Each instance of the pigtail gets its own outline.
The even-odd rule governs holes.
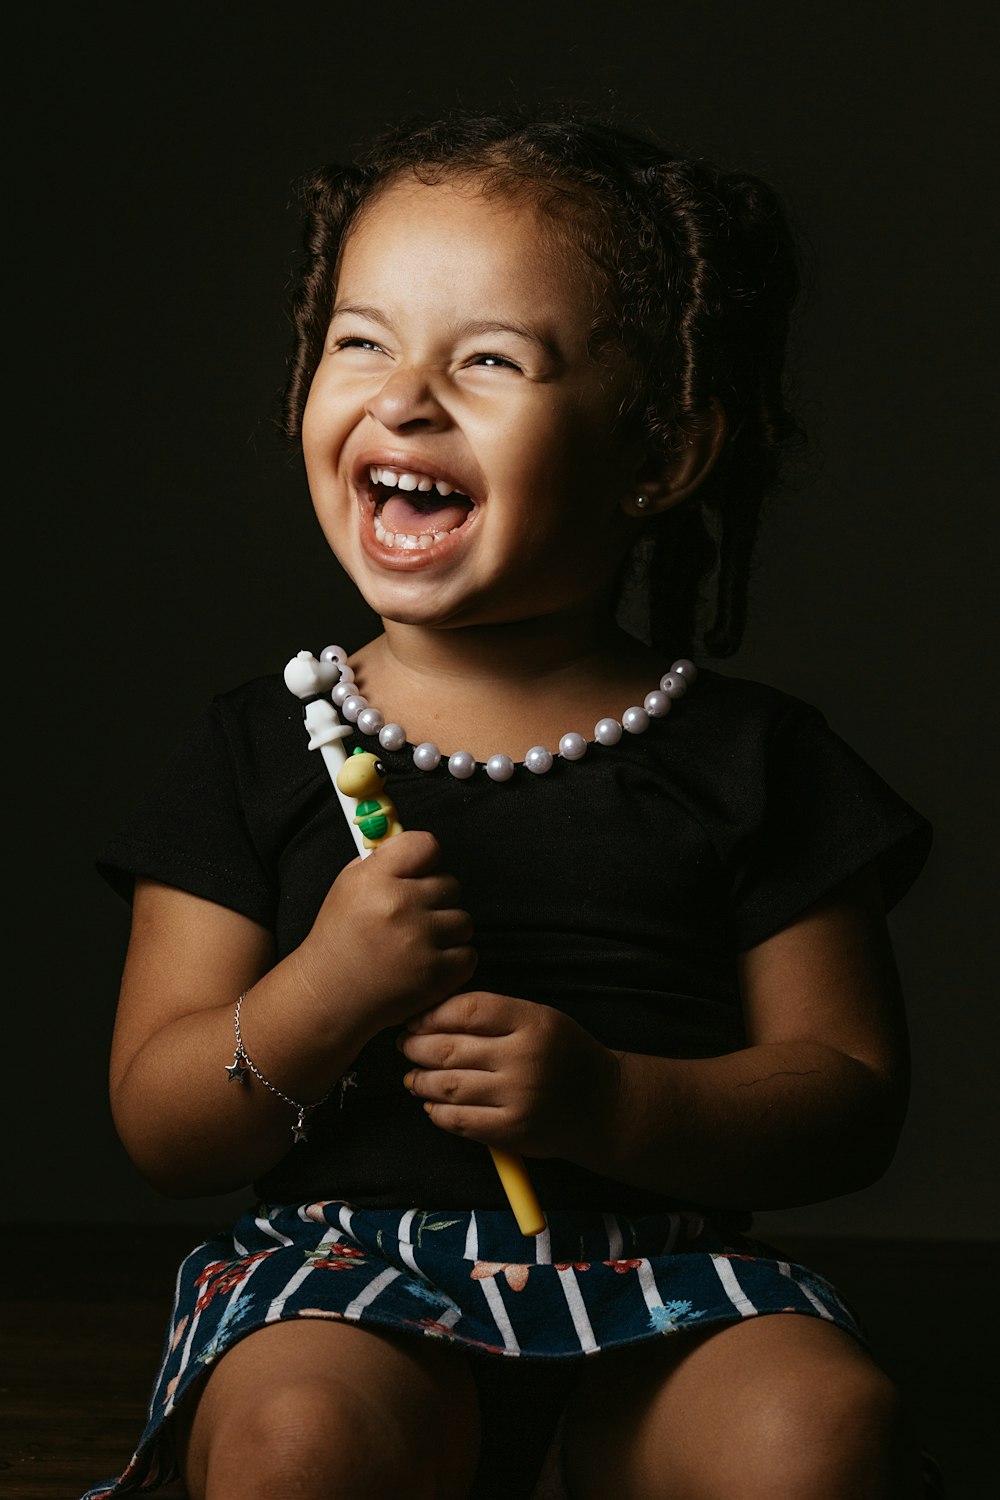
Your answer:
[[[369,174],[355,166],[330,165],[311,174],[299,184],[298,195],[302,229],[302,253],[293,279],[289,306],[292,340],[281,407],[280,430],[289,443],[300,439],[302,418],[309,388],[322,354],[324,340],[331,315],[338,262],[346,234],[365,195]]]
[[[802,433],[784,398],[783,377],[791,311],[798,292],[798,257],[783,209],[770,188],[756,177],[725,171],[701,162],[668,160],[642,170],[648,213],[654,216],[661,233],[663,322],[651,332],[662,348],[673,349],[674,369],[664,369],[651,394],[670,400],[647,411],[646,427],[668,459],[674,455],[678,438],[694,429],[714,398],[726,411],[728,434],[717,463],[697,494],[678,508],[684,519],[664,517],[650,564],[650,636],[656,644],[666,624],[677,616],[677,591],[686,592],[692,613],[703,615],[700,631],[705,650],[713,656],[727,656],[739,647],[746,621],[748,588],[762,503],[778,484],[784,452]],[[695,593],[680,577],[687,566],[697,573]],[[711,604],[701,595],[711,579]],[[687,554],[664,557],[680,546]]]

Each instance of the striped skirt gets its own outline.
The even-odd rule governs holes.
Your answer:
[[[439,1339],[471,1354],[512,1359],[569,1361],[690,1329],[707,1330],[759,1315],[790,1312],[826,1319],[863,1339],[855,1317],[826,1280],[755,1242],[720,1230],[695,1212],[648,1214],[634,1217],[568,1210],[550,1212],[544,1233],[525,1239],[508,1210],[449,1211],[360,1209],[336,1199],[297,1206],[260,1207],[189,1254],[178,1271],[174,1304],[146,1427],[134,1456],[121,1477],[90,1488],[83,1500],[154,1490],[176,1477],[169,1417],[194,1384],[240,1338],[272,1322],[301,1317],[343,1320],[419,1337]]]

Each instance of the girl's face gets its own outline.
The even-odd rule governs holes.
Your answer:
[[[385,619],[426,626],[499,624],[602,608],[635,526],[623,507],[635,494],[641,453],[617,435],[615,421],[624,387],[624,360],[613,355],[596,364],[587,349],[598,306],[584,266],[529,203],[482,195],[473,185],[404,183],[388,188],[365,212],[345,243],[330,329],[303,417],[303,448],[316,515],[333,550],[372,608]]]

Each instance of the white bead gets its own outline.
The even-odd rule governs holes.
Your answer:
[[[595,726],[594,737],[597,742],[606,746],[612,746],[620,741],[622,734],[622,725],[615,719],[610,717],[599,720]]]
[[[384,723],[384,716],[378,708],[368,707],[358,714],[357,721],[357,728],[367,735],[373,735],[381,729]]]
[[[672,673],[679,675],[691,686],[698,678],[698,670],[693,662],[688,659],[682,658],[675,662],[670,669]]]
[[[343,718],[349,722],[355,723],[363,710],[369,707],[367,699],[357,694],[351,694],[342,701],[341,710]]]
[[[356,680],[354,669],[346,663],[341,664],[340,680],[344,682],[352,683]]]
[[[353,683],[343,680],[338,682],[331,692],[331,699],[337,707],[342,707],[346,698],[352,695],[353,691]]]
[[[576,761],[582,759],[586,752],[587,744],[583,736],[575,732],[569,732],[561,737],[559,744],[559,752],[561,757],[568,761]]]
[[[650,717],[645,708],[637,706],[631,706],[622,716],[622,726],[628,733],[637,734],[645,732],[649,728]]]
[[[342,646],[336,645],[330,645],[323,649],[320,654],[320,661],[335,661],[341,664],[345,663],[347,659],[347,654]]]
[[[396,723],[388,723],[380,730],[378,737],[380,745],[386,750],[395,751],[402,749],[406,742],[405,731],[402,726]]]
[[[550,751],[544,746],[540,745],[530,748],[526,754],[524,763],[527,769],[534,774],[543,774],[551,769],[553,762],[553,757]]]
[[[450,756],[447,765],[449,773],[457,779],[467,779],[474,774],[476,767],[476,760],[469,751],[459,751]]]
[[[514,770],[514,764],[511,758],[504,754],[496,754],[488,758],[485,766],[486,772],[491,780],[501,782],[509,780]]]
[[[660,682],[660,689],[671,698],[678,698],[683,696],[687,689],[687,683],[683,677],[670,672],[664,675]]]
[[[413,760],[418,769],[428,771],[435,769],[439,765],[441,758],[441,753],[437,746],[431,742],[423,742],[414,749]]]
[[[666,693],[660,690],[651,690],[644,699],[644,706],[648,714],[654,718],[663,717],[669,712],[671,705],[671,699]]]

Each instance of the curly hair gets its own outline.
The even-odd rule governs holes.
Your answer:
[[[291,297],[293,337],[280,425],[289,442],[298,440],[309,386],[321,358],[342,248],[361,212],[384,190],[406,176],[431,185],[447,179],[473,179],[482,191],[531,200],[587,259],[604,311],[590,338],[593,353],[614,342],[627,354],[632,377],[620,416],[669,462],[716,402],[726,412],[726,437],[719,458],[695,495],[647,520],[619,581],[619,597],[637,588],[645,591],[646,635],[652,644],[725,656],[738,649],[745,625],[748,587],[762,501],[778,486],[785,451],[803,435],[785,397],[784,376],[790,316],[799,290],[799,257],[785,210],[773,189],[756,175],[669,153],[658,144],[594,119],[526,113],[482,114],[462,111],[438,119],[402,122],[387,129],[350,165],[328,165],[299,184],[304,237]]]

